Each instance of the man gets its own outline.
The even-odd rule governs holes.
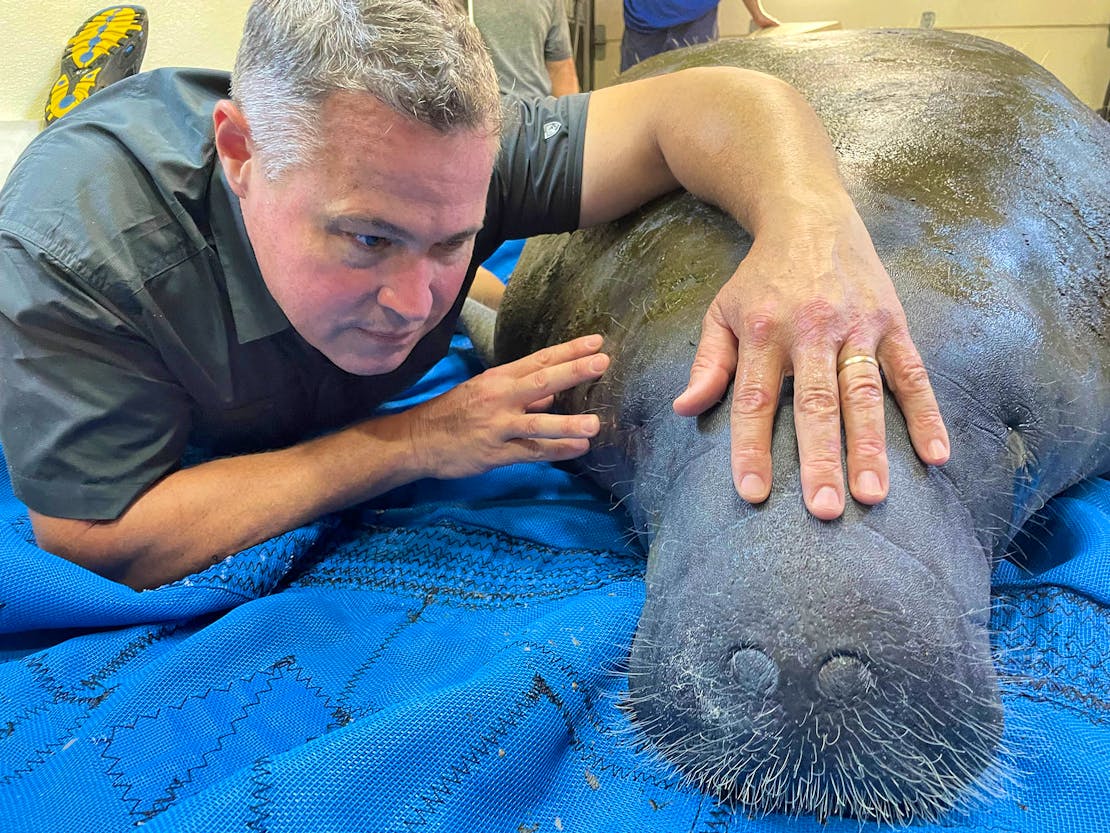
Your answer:
[[[560,99],[512,103],[502,124],[495,76],[478,34],[449,0],[258,0],[249,11],[228,99],[225,73],[161,69],[115,83],[41,133],[14,168],[0,198],[0,432],[17,496],[26,503],[40,547],[135,588],[158,586],[319,516],[422,477],[455,478],[521,460],[564,460],[583,454],[599,428],[596,416],[546,414],[553,393],[601,376],[609,361],[591,334],[489,371],[405,413],[373,418],[374,406],[409,386],[444,353],[474,269],[501,240],[608,221],[679,185],[726,209],[753,232],[756,243],[708,310],[689,386],[673,405],[679,414],[696,415],[720,400],[733,378],[733,475],[743,498],[762,502],[770,490],[770,430],[784,373],[794,373],[804,500],[818,517],[842,513],[841,413],[853,498],[880,502],[888,491],[879,363],[899,400],[920,456],[932,464],[948,458],[947,436],[892,286],[836,173],[833,151],[814,114],[795,91],[775,79],[738,69],[700,69]]]
[[[621,46],[621,72],[654,55],[694,44],[712,42],[718,40],[718,24],[717,17],[719,0],[623,0],[624,31]],[[765,12],[761,0],[742,0],[751,17],[753,25],[760,29],[780,25],[779,21]]]
[[[574,94],[580,92],[566,12],[563,0],[468,0],[463,4],[487,45],[497,76],[501,94],[527,99]],[[505,287],[495,271],[503,275],[520,254],[524,240],[509,241],[492,256],[492,260],[479,268],[469,291],[470,297],[493,309],[498,308]]]
[[[474,21],[489,49],[502,94],[529,99],[551,95],[560,96],[580,92],[580,86],[575,65],[566,12],[563,0],[469,0],[468,4]]]

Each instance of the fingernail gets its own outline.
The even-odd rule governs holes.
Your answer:
[[[589,364],[590,370],[597,372],[604,371],[608,364],[608,358],[603,355],[599,355],[592,358]]]
[[[584,342],[586,347],[593,349],[599,348],[603,340],[602,336],[598,335],[592,335],[585,337]]]
[[[813,499],[813,509],[823,511],[835,512],[840,510],[840,500],[837,492],[832,486],[826,486],[819,489]]]
[[[749,473],[743,476],[740,485],[740,495],[746,499],[762,499],[766,492],[766,486],[764,480],[758,475]]]
[[[881,492],[881,482],[876,472],[868,470],[861,473],[858,478],[857,483],[857,488],[865,495],[873,495],[878,496]]]
[[[948,446],[942,441],[938,439],[934,439],[929,445],[929,451],[932,458],[937,459],[946,459],[949,453]]]

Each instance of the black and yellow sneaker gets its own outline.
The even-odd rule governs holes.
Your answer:
[[[94,93],[114,82],[138,72],[145,52],[147,37],[147,14],[143,7],[129,5],[107,7],[87,19],[67,43],[62,57],[60,73],[49,94],[45,109],[45,121],[48,125],[65,114]]]

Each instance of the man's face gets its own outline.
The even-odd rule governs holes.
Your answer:
[[[418,341],[439,323],[456,300],[467,271],[475,237],[483,222],[486,196],[497,144],[491,133],[462,129],[445,134],[403,117],[366,93],[333,93],[320,109],[322,148],[312,162],[286,171],[275,181],[267,181],[256,158],[246,170],[240,195],[245,224],[267,287],[297,332],[338,366],[351,373],[371,376],[398,368]]]

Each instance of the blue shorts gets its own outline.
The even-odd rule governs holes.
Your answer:
[[[665,29],[660,29],[644,32],[625,27],[621,45],[621,72],[654,55],[695,44],[717,41],[718,34],[717,7],[715,7],[702,16],[688,23],[678,25]]]

